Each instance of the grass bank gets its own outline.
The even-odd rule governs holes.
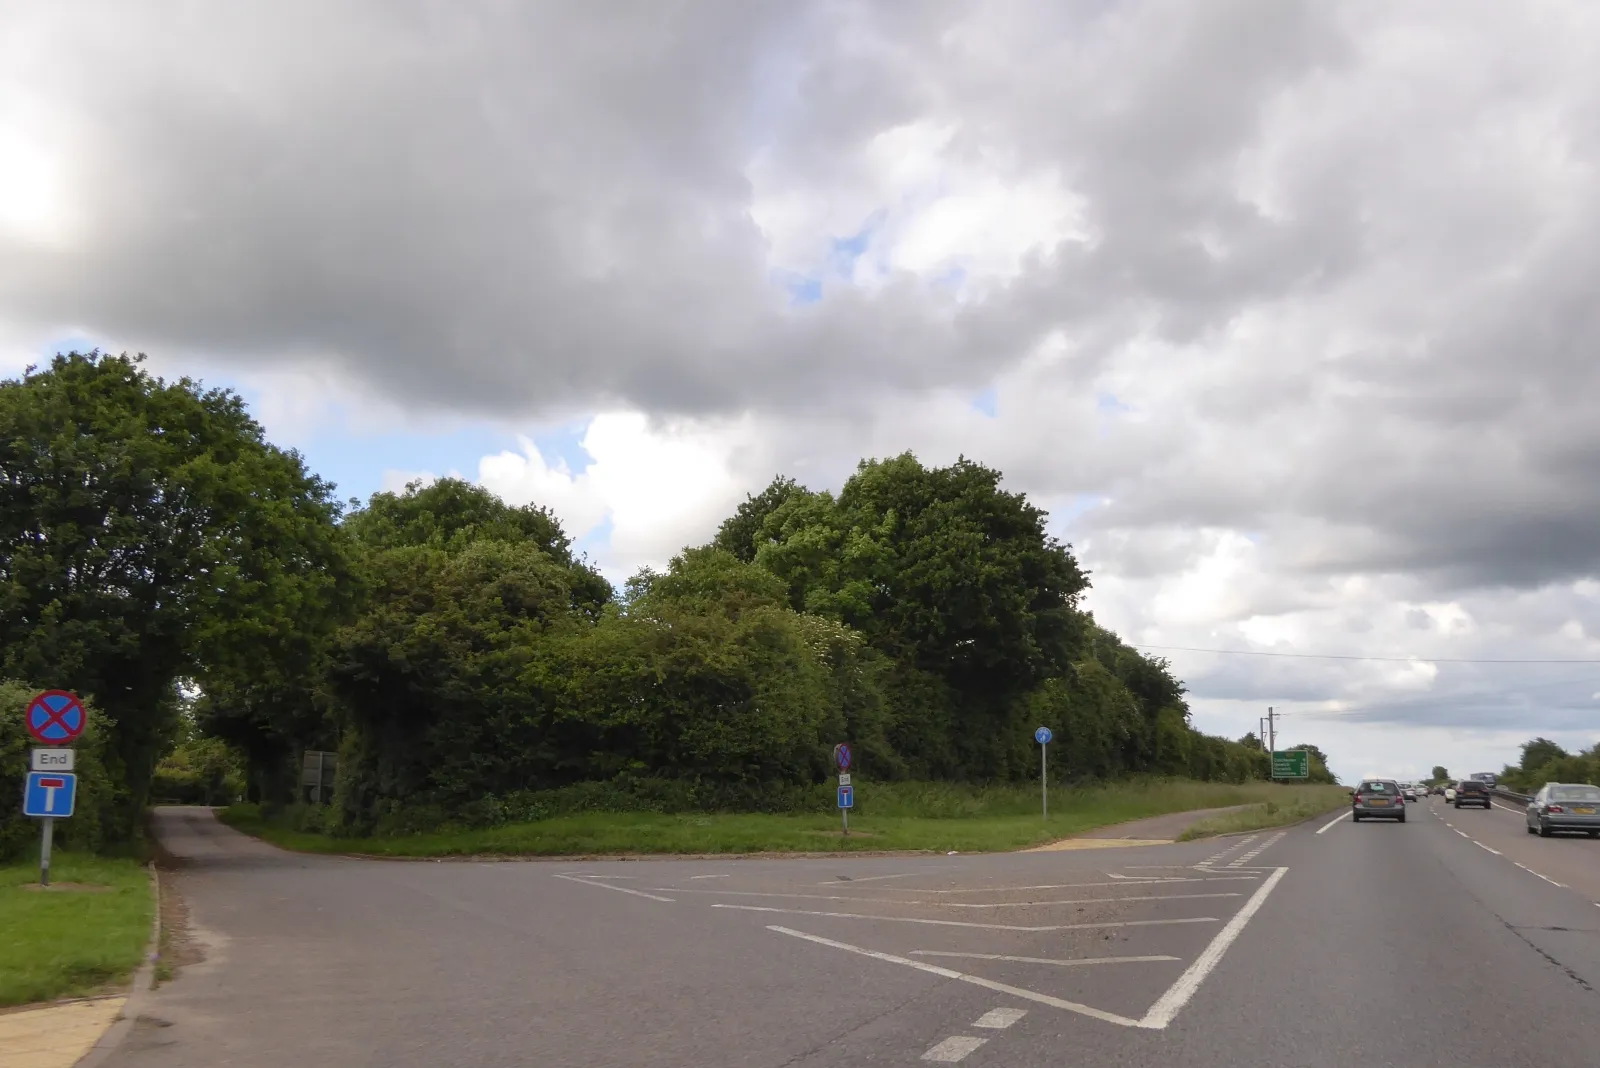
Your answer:
[[[1298,792],[1286,797],[1271,798],[1240,811],[1218,815],[1198,822],[1180,835],[1180,840],[1186,841],[1223,834],[1249,831],[1295,824],[1318,815],[1326,814],[1349,804],[1349,790],[1343,786],[1308,785],[1293,788]]]
[[[37,860],[0,866],[0,1007],[88,994],[128,978],[137,967],[149,939],[155,902],[147,870],[134,859],[113,859],[56,852],[52,864],[52,890],[39,890]]]
[[[1026,848],[1117,823],[1181,811],[1246,804],[1273,805],[1278,812],[1301,803],[1300,791],[1320,789],[1264,783],[1229,784],[1171,780],[1145,780],[1093,787],[1051,790],[1049,820],[1040,817],[1038,788],[1014,785],[981,787],[936,783],[857,783],[858,809],[851,814],[851,835],[842,836],[837,814],[746,814],[586,812],[530,822],[475,828],[448,828],[428,833],[352,838],[296,830],[288,818],[268,819],[254,806],[237,805],[222,811],[223,822],[286,848],[303,851],[411,857],[482,855],[557,856],[561,855],[858,851],[895,850],[981,852]]]

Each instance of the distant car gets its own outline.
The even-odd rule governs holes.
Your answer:
[[[1472,779],[1458,781],[1455,785],[1453,804],[1458,809],[1466,805],[1476,805],[1487,809],[1491,807],[1490,795],[1490,787],[1481,781]]]
[[[1456,793],[1454,785],[1443,787],[1443,797],[1447,803],[1453,803],[1456,797]]]
[[[1418,800],[1418,790],[1415,784],[1409,783],[1400,784],[1404,801],[1414,802]]]
[[[1592,838],[1600,837],[1600,787],[1591,785],[1550,783],[1545,785],[1531,800],[1527,807],[1527,832],[1550,838],[1556,831],[1584,831]]]
[[[1368,779],[1361,782],[1352,792],[1352,821],[1357,822],[1369,817],[1394,819],[1405,823],[1406,815],[1403,794],[1399,784],[1393,780]]]

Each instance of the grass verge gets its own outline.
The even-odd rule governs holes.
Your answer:
[[[1280,811],[1301,804],[1299,791],[1321,789],[1265,783],[1227,784],[1172,780],[1146,780],[1095,787],[1051,790],[1049,820],[1040,818],[1037,789],[1018,786],[973,787],[927,783],[857,784],[858,809],[851,814],[851,835],[842,836],[837,814],[580,813],[531,822],[403,835],[348,838],[294,829],[286,819],[265,819],[255,806],[237,805],[222,811],[221,818],[232,827],[298,851],[409,857],[488,855],[526,856],[855,851],[987,852],[1026,848],[1125,821],[1189,810],[1255,803]]]
[[[1341,786],[1307,785],[1293,788],[1299,793],[1284,799],[1271,799],[1255,804],[1244,810],[1223,814],[1197,822],[1180,835],[1179,840],[1186,841],[1223,834],[1249,831],[1295,824],[1350,804],[1348,789]]]
[[[139,861],[88,856],[57,851],[52,858],[52,883],[61,889],[37,890],[38,870],[36,860],[0,866],[0,1008],[92,993],[129,977],[139,963],[150,935],[154,900],[149,875]],[[68,888],[73,884],[85,885],[85,889]]]

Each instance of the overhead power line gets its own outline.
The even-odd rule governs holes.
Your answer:
[[[1515,658],[1461,658],[1426,656],[1411,656],[1397,657],[1309,653],[1144,645],[1135,645],[1131,647],[1144,651],[1164,651],[1268,657],[1400,663],[1422,662],[1468,664],[1600,664],[1600,659],[1546,658],[1531,659]]]

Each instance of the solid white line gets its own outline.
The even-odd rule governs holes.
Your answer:
[[[1164,955],[1057,959],[970,952],[922,950],[911,950],[911,956],[924,956],[991,960],[1057,966],[1080,966],[1125,963],[1179,961],[1179,957]]]
[[[1473,844],[1497,856],[1502,855],[1501,852],[1485,845],[1477,840],[1472,840]]]
[[[584,885],[607,889],[660,902],[674,902],[673,898],[660,896],[629,888],[611,885],[607,883],[556,873],[553,877]]]
[[[1067,899],[1023,902],[939,902],[944,907],[978,909],[1056,905],[1068,904],[1118,903],[1128,901],[1152,901],[1230,898],[1242,896],[1239,892],[1164,895],[1133,895],[1111,898]],[[917,902],[895,902],[900,903],[921,903]]]
[[[853,877],[843,880],[837,879],[824,882],[816,885],[835,885],[840,882],[865,882],[904,878],[916,873],[900,873],[894,874],[858,877]]]
[[[640,876],[630,875],[620,875],[600,874],[577,871],[572,871],[561,874],[568,876],[578,876],[584,879],[590,880],[609,879],[617,879],[628,880],[641,878]]]
[[[910,899],[896,899],[855,895],[825,895],[801,893],[744,891],[728,891],[694,888],[651,887],[655,891],[723,896],[751,896],[761,898],[795,899],[829,901],[857,901],[874,904],[881,903],[916,905],[933,904],[925,901]]]
[[[1161,1029],[1166,1027],[1196,992],[1205,979],[1221,960],[1225,952],[1260,908],[1288,869],[1280,866],[1229,921],[1200,955],[1161,997],[1137,1024],[1142,1028]]]
[[[710,874],[693,876],[689,877],[689,881],[731,877],[727,872],[720,874]]]
[[[1039,890],[1070,889],[1085,887],[1128,887],[1158,884],[1233,881],[1252,881],[1260,877],[1253,875],[1232,874],[1226,875],[1219,874],[1207,877],[1167,877],[1134,881],[1072,883],[942,889],[924,888],[891,888],[899,892],[929,894],[960,894],[1016,892]]]
[[[771,907],[716,903],[710,907],[715,908],[785,914],[891,922],[899,922],[968,928],[1031,932],[1102,929],[1218,922],[1218,917],[1208,917],[1105,922],[1038,926],[993,924],[921,918],[812,911]]]
[[[1352,812],[1345,812],[1326,823],[1314,833],[1322,834],[1338,823],[1350,817]]]
[[[780,926],[768,926],[772,931],[879,960],[904,966],[946,978],[966,982],[987,989],[1099,1019],[1103,1021],[1128,1027],[1138,1026],[1138,1021],[1088,1006],[931,964],[869,949]]]
[[[1527,816],[1526,810],[1520,810],[1508,807],[1491,801],[1491,806],[1511,813],[1515,815]]]
[[[1007,1029],[1026,1015],[1027,1010],[1005,1007],[990,1010],[972,1024],[973,1027],[992,1029]]]
[[[957,1063],[988,1041],[984,1038],[958,1035],[947,1038],[926,1051],[920,1058],[925,1061],[944,1063]]]

